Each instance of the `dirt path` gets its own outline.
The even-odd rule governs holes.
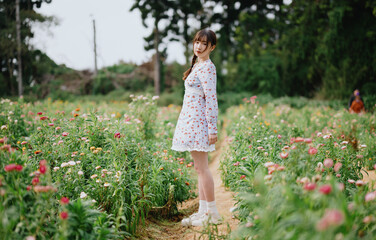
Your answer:
[[[181,214],[173,219],[167,220],[159,220],[151,219],[147,220],[146,227],[141,232],[139,238],[146,239],[174,239],[178,240],[203,239],[207,239],[206,235],[201,232],[209,230],[198,227],[182,227],[180,223],[181,219],[190,215],[198,210],[198,198],[188,200],[178,207],[179,211]],[[222,153],[226,152],[226,147],[228,144],[224,129],[223,129],[221,138],[222,140],[216,144],[216,151],[210,153],[211,160],[209,164],[209,167],[213,175],[215,187],[215,194],[217,207],[224,220],[224,224],[218,225],[218,230],[213,230],[211,231],[221,236],[227,235],[230,231],[236,229],[238,221],[232,217],[230,210],[234,206],[235,202],[233,198],[234,193],[226,190],[222,183],[219,169],[221,157],[223,157]]]

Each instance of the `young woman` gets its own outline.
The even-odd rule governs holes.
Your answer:
[[[177,151],[189,151],[194,161],[194,165],[198,175],[198,184],[200,204],[198,212],[182,220],[183,226],[202,226],[207,223],[219,223],[220,216],[216,206],[214,194],[214,184],[212,175],[208,167],[208,152],[215,151],[215,143],[217,140],[217,128],[218,106],[216,92],[216,68],[209,58],[211,52],[216,48],[216,36],[213,31],[204,29],[196,33],[193,42],[193,46],[194,54],[190,68],[185,72],[183,77],[185,89],[183,105],[175,130],[172,147],[171,149]]]

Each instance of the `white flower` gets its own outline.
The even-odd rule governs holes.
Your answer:
[[[268,168],[268,167],[273,166],[276,164],[272,162],[267,162],[263,165]]]
[[[69,164],[64,162],[61,164],[62,169],[64,167],[70,166],[69,165]]]
[[[111,185],[107,182],[105,182],[104,185],[104,187],[107,187]]]
[[[153,102],[154,100],[158,100],[159,98],[159,96],[153,96],[152,98]]]
[[[264,178],[264,180],[271,180],[272,179],[272,175],[266,175]]]
[[[366,148],[367,146],[363,144],[358,147],[362,148]]]
[[[324,135],[323,138],[325,139],[329,139],[331,136],[331,134],[327,134],[329,135]]]
[[[341,142],[342,145],[344,145],[348,144],[348,141],[345,141]]]
[[[73,166],[77,164],[73,161],[70,161],[67,163],[71,166]]]
[[[81,192],[80,195],[81,200],[82,199],[87,197],[87,194],[85,192]]]
[[[133,98],[135,96],[132,94],[128,97]]]
[[[102,180],[98,179],[97,178],[96,183],[100,183],[101,181]]]
[[[94,203],[98,202],[97,201],[93,199],[92,202]]]
[[[82,162],[80,161],[76,161],[76,164],[80,164]]]
[[[4,130],[5,129],[6,131],[7,127],[6,125],[2,125],[1,128],[1,130]]]
[[[93,175],[89,178],[93,179],[99,176],[96,174]]]
[[[94,168],[97,170],[101,168],[101,167],[102,166],[98,166]]]
[[[317,134],[317,137],[321,137],[322,135],[321,131],[320,133],[319,131]]]
[[[346,146],[342,146],[341,149],[343,150],[347,148]]]
[[[55,172],[61,168],[59,167],[55,167],[53,168],[54,172]]]
[[[107,173],[109,171],[107,169],[103,169],[102,172],[103,173]]]
[[[83,171],[78,171],[78,175],[83,175],[84,174]]]

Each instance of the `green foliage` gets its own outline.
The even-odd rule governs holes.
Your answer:
[[[374,200],[370,200],[365,196],[372,192],[373,184],[364,184],[361,180],[366,169],[373,169],[376,162],[374,155],[375,143],[375,115],[369,113],[362,115],[350,114],[343,107],[335,110],[318,101],[312,102],[305,99],[299,99],[304,104],[292,109],[287,103],[294,105],[296,99],[280,98],[262,106],[246,101],[244,105],[228,109],[228,126],[226,130],[229,137],[230,146],[221,163],[223,183],[237,193],[237,215],[241,222],[240,227],[229,236],[230,239],[248,239],[256,236],[262,239],[320,239],[324,238],[373,239],[375,232],[373,221],[368,221],[375,208]],[[334,211],[339,217],[329,223],[325,216]],[[330,192],[324,193],[319,189],[324,186],[331,188]],[[325,165],[325,159],[331,159],[333,165]],[[314,184],[312,189],[307,189],[307,183]],[[318,152],[309,152],[312,147]]]
[[[0,234],[9,235],[9,239],[23,239],[29,235],[44,239],[58,238],[65,239],[116,239],[132,236],[145,221],[150,211],[157,207],[164,207],[169,200],[169,207],[165,212],[176,210],[176,204],[189,198],[192,194],[190,185],[192,181],[188,172],[191,165],[187,164],[189,160],[187,153],[173,153],[169,147],[175,126],[169,121],[174,121],[178,114],[178,109],[173,107],[165,108],[157,108],[156,99],[143,96],[132,96],[134,101],[131,106],[121,101],[106,102],[84,101],[69,102],[48,100],[41,102],[25,103],[21,100],[17,102],[2,99],[0,118],[1,127],[0,134],[0,216]],[[23,166],[21,171],[5,171],[5,167],[13,163]],[[58,203],[62,196],[70,199],[69,205]],[[43,174],[40,166],[45,159],[46,170]],[[59,215],[65,211],[69,217],[65,220]],[[33,178],[39,178],[39,183],[32,184]],[[170,199],[170,186],[174,189]],[[46,192],[39,189],[48,186]]]

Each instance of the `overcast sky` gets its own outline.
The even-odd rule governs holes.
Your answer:
[[[152,51],[148,52],[144,50],[144,37],[151,33],[151,29],[147,29],[142,25],[140,13],[137,9],[130,13],[129,10],[133,4],[133,0],[52,0],[51,4],[44,4],[36,11],[48,16],[54,16],[59,20],[59,24],[48,28],[45,26],[38,25],[34,27],[35,37],[32,42],[36,47],[46,52],[49,57],[59,64],[65,64],[69,67],[76,69],[94,69],[93,40],[93,29],[92,18],[96,20],[98,62],[98,67],[108,66],[117,63],[122,60],[139,64],[148,61],[152,55]],[[181,44],[176,42],[168,45],[168,62],[177,61],[184,64],[183,48]]]

